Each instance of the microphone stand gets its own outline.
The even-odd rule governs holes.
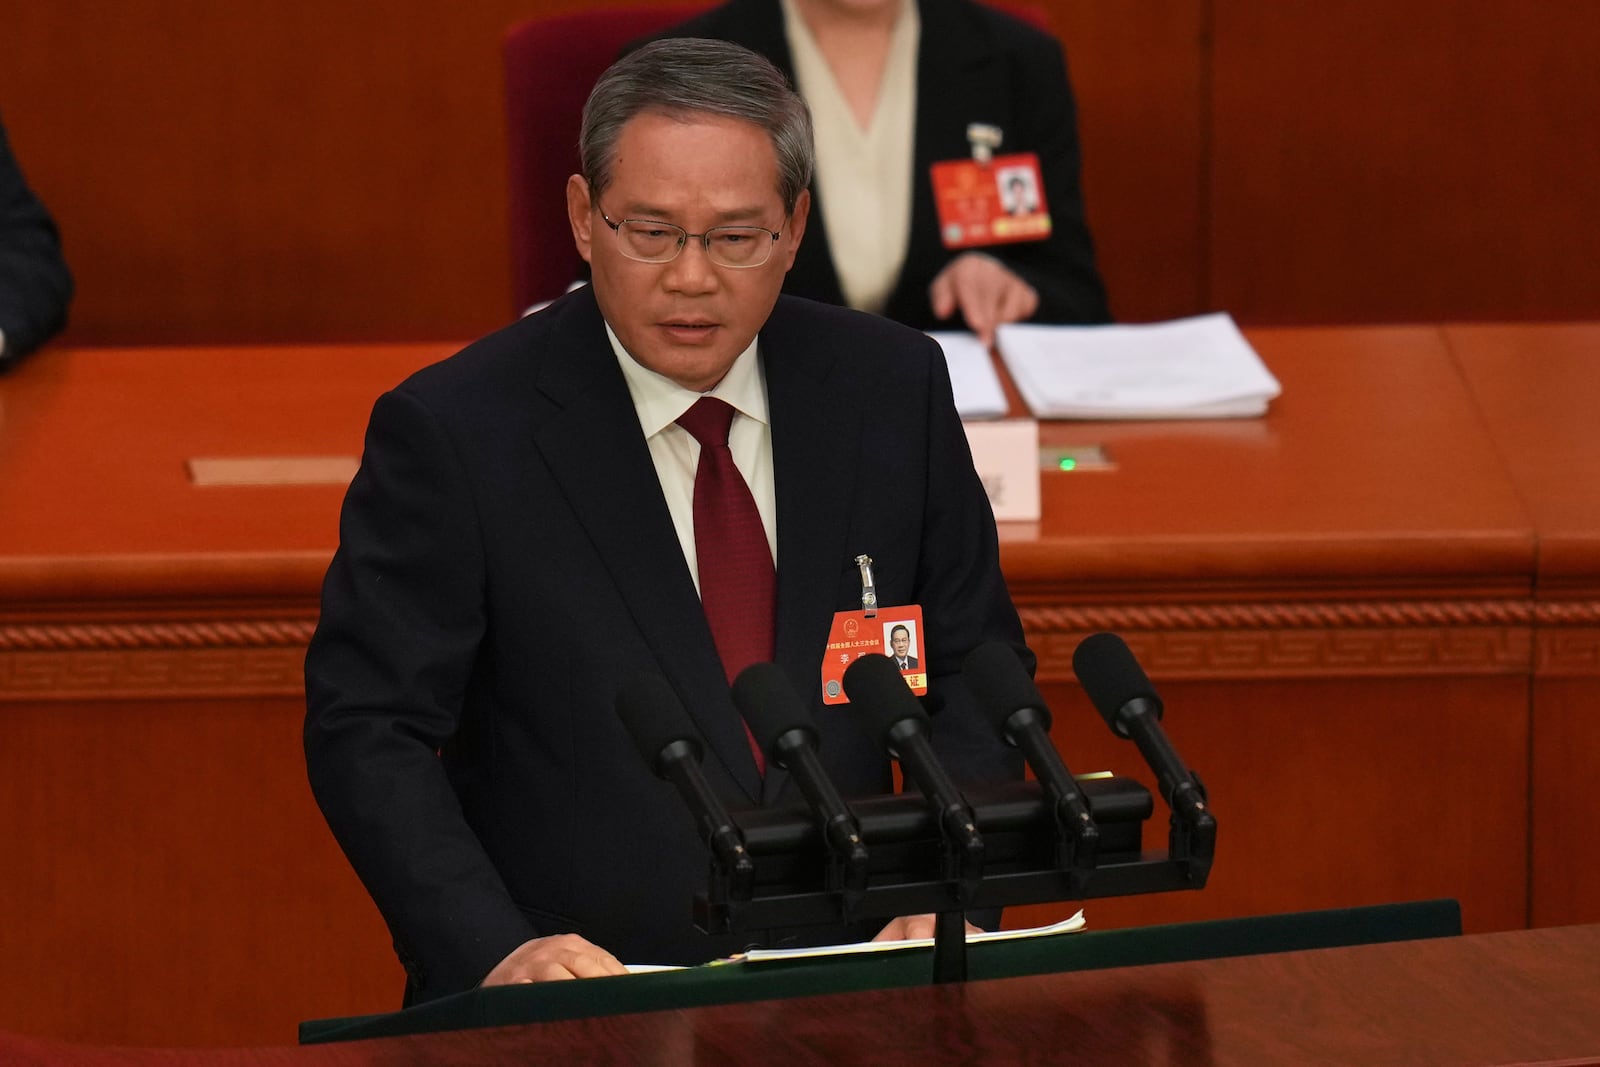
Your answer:
[[[932,979],[934,984],[965,981],[967,976],[966,935],[965,910],[959,909],[935,912],[935,933],[934,937]]]

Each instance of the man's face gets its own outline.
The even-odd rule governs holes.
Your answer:
[[[628,121],[617,140],[611,183],[596,201],[582,176],[570,177],[567,189],[569,217],[579,253],[591,266],[595,296],[604,316],[635,361],[692,391],[712,389],[754,338],[772,310],[804,230],[810,194],[802,192],[792,217],[785,217],[779,192],[776,154],[767,133],[753,123],[705,114],[689,116],[687,121],[647,112]],[[666,263],[643,263],[624,256],[617,236],[600,216],[601,207],[610,220],[639,219],[674,223],[694,235],[724,225],[752,225],[782,232],[767,261],[758,267],[739,269],[714,265],[698,238],[690,238],[676,258]]]
[[[891,633],[891,644],[896,658],[906,658],[909,647],[909,636],[907,631],[897,630]]]

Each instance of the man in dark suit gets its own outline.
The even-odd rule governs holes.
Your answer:
[[[27,185],[10,148],[4,127],[0,124],[0,371],[14,364],[62,329],[73,290],[73,280],[63,259],[57,228],[47,211]]]
[[[891,657],[897,668],[903,671],[908,670],[915,670],[918,666],[918,658],[910,654],[910,636],[908,628],[902,624],[897,624],[891,630],[890,637]]]
[[[759,943],[793,943],[784,931],[707,937],[691,925],[691,894],[705,888],[707,855],[688,812],[640,759],[613,710],[619,688],[641,674],[665,676],[706,738],[705,776],[731,809],[800,801],[784,770],[758,767],[727,684],[734,668],[701,604],[709,574],[695,484],[708,452],[676,422],[711,397],[735,409],[728,445],[776,560],[773,658],[810,702],[822,736],[821,758],[846,796],[889,790],[889,763],[844,705],[823,706],[820,667],[834,612],[861,608],[860,554],[872,556],[881,604],[921,603],[935,745],[959,781],[1020,778],[1020,763],[978,712],[957,673],[966,651],[987,640],[1008,640],[1031,665],[999,568],[994,523],[957,420],[942,356],[931,340],[883,319],[778,295],[807,224],[810,135],[805,109],[764,59],[723,42],[674,41],[639,50],[606,72],[584,111],[582,169],[566,189],[571,228],[594,282],[404,382],[376,402],[307,661],[306,751],[312,788],[335,834],[390,925],[416,1001],[488,984],[618,973],[620,962],[696,964]],[[817,943],[871,935],[872,930],[817,929],[794,935]],[[916,931],[896,919],[889,936]]]
[[[1075,105],[1061,46],[1053,37],[1007,13],[971,0],[914,0],[921,31],[916,49],[909,241],[902,270],[881,311],[884,315],[920,329],[955,329],[969,301],[950,268],[1000,267],[1008,281],[1031,288],[1038,299],[1026,320],[1047,323],[1102,323],[1110,319],[1104,287],[1098,272],[1083,201]],[[929,168],[937,162],[971,157],[970,129],[976,125],[1000,131],[999,153],[1036,153],[1053,230],[1047,239],[969,249],[944,248]],[[668,31],[673,36],[711,37],[739,43],[771,59],[793,83],[796,65],[780,0],[731,0]],[[828,203],[814,199],[809,237],[787,279],[784,291],[834,303],[846,303],[824,221]],[[817,0],[801,9],[806,18],[832,17],[840,26],[900,0]],[[993,323],[967,326],[987,337]],[[997,282],[987,277],[974,285],[992,288]],[[829,57],[834,65],[849,57]]]

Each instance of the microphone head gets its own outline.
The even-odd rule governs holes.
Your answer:
[[[703,748],[699,735],[681,701],[666,679],[658,674],[642,674],[629,681],[618,694],[615,705],[618,715],[647,765],[658,775],[662,772],[661,757],[664,749],[675,742],[684,742],[689,748],[697,764],[703,757]]]
[[[783,669],[774,663],[757,662],[744,669],[735,680],[732,687],[732,698],[757,744],[768,760],[781,766],[785,765],[784,754],[776,750],[778,739],[795,730],[805,731],[813,746],[819,745],[819,737],[811,714],[798,696]]]
[[[1153,705],[1155,718],[1160,719],[1162,712],[1162,701],[1124,640],[1116,634],[1101,632],[1085,638],[1073,652],[1073,669],[1089,698],[1110,727],[1121,736],[1130,736],[1121,711],[1135,700],[1144,700]]]
[[[1028,707],[1036,711],[1042,728],[1047,731],[1051,728],[1051,716],[1045,701],[1011,646],[999,641],[992,641],[979,646],[969,653],[963,664],[963,674],[978,703],[1004,737],[1010,735],[1006,724],[1017,711]]]
[[[895,748],[888,736],[894,726],[907,719],[914,719],[926,730],[929,722],[928,715],[892,660],[882,654],[870,653],[858,657],[845,671],[843,681],[847,696],[860,713],[860,720],[871,736],[877,739],[887,749]]]

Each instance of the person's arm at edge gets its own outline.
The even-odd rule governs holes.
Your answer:
[[[967,654],[982,643],[1000,641],[1012,646],[1031,675],[1037,662],[1024,640],[1021,624],[1000,569],[998,536],[989,501],[974,467],[964,431],[955,408],[947,369],[941,357],[931,362],[927,417],[930,479],[917,584],[918,601],[924,609],[924,663],[930,665],[927,702],[933,724],[933,746],[958,784],[1020,780],[1024,768],[1020,753],[1003,740],[966,685],[960,671]]]
[[[12,153],[3,126],[0,126],[0,372],[12,365],[58,333],[65,325],[68,306],[74,290],[73,280],[62,255],[58,229],[46,209],[29,188]]]
[[[1084,207],[1076,110],[1064,53],[1057,39],[1030,31],[1018,46],[1018,113],[1029,117],[1019,148],[1038,154],[1053,231],[1045,241],[987,247],[975,255],[987,256],[1033,293],[1034,305],[1025,316],[999,315],[989,328],[1006,321],[1097,324],[1111,321],[1104,285],[1097,269]],[[1003,297],[992,298],[991,308],[1003,300],[1009,308],[1028,306],[1019,286],[1012,286]],[[965,257],[957,256],[935,280],[936,287],[953,267],[971,273],[972,267],[958,267]],[[929,292],[937,313],[942,311],[937,290]]]

